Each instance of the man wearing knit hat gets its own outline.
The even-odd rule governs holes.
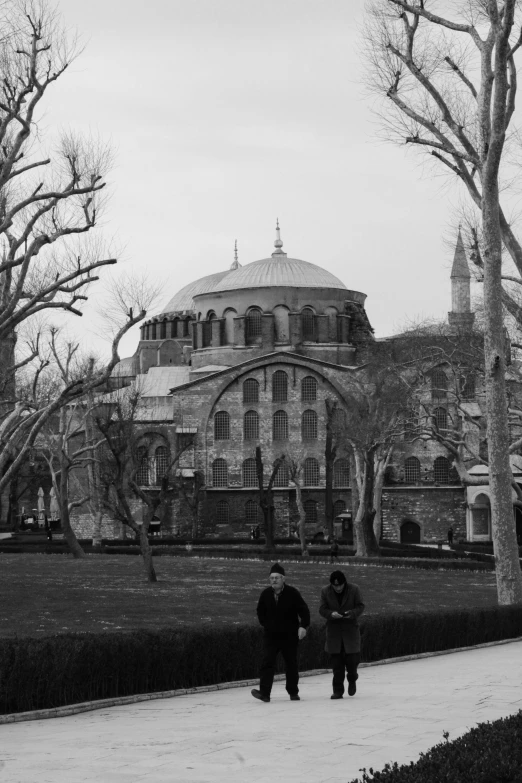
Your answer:
[[[280,651],[285,662],[286,678],[286,689],[292,701],[300,700],[298,693],[298,683],[299,679],[297,658],[298,642],[306,637],[306,628],[310,625],[310,613],[307,605],[297,589],[285,583],[285,570],[278,562],[270,568],[270,586],[263,590],[258,601],[257,610],[258,619],[264,630],[264,645],[259,688],[251,691],[254,697],[264,702],[269,702],[274,676],[274,669],[277,655]]]
[[[348,695],[353,696],[356,692],[357,668],[360,661],[360,650],[361,644],[359,627],[357,618],[364,612],[364,604],[358,587],[354,584],[349,583],[342,571],[337,570],[330,575],[330,583],[322,589],[319,612],[327,621],[325,650],[330,654],[333,672],[333,688],[332,699],[342,699],[344,692],[345,669],[347,674],[348,684]]]

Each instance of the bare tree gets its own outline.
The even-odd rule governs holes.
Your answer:
[[[298,531],[300,542],[302,556],[309,557],[309,552],[306,537],[306,513],[304,507],[302,496],[302,488],[303,484],[302,479],[304,469],[305,453],[286,453],[282,455],[284,462],[280,465],[286,465],[290,486],[295,488],[296,492],[296,503],[298,511]]]
[[[517,270],[518,278],[522,277],[522,249],[500,204],[501,166],[506,157],[506,146],[515,109],[518,82],[515,58],[522,43],[518,0],[472,0],[442,4],[448,15],[437,14],[435,3],[428,0],[376,0],[371,3],[367,29],[368,61],[373,88],[388,102],[383,116],[393,136],[426,152],[457,178],[480,213],[483,244],[486,403],[487,411],[493,537],[499,604],[522,603],[522,575],[519,564],[515,528],[512,520],[511,475],[509,460],[509,425],[506,401],[503,305],[509,304],[502,283],[502,245],[506,247]]]
[[[274,514],[273,495],[272,491],[275,479],[280,467],[284,460],[284,456],[278,457],[274,462],[267,485],[265,485],[264,476],[264,466],[261,447],[257,445],[255,453],[256,469],[258,482],[259,500],[259,505],[262,510],[264,520],[265,548],[268,553],[274,551]]]

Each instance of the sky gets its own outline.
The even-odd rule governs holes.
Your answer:
[[[277,217],[288,256],[309,261],[334,273],[349,288],[367,293],[367,311],[377,337],[387,336],[413,320],[445,317],[450,307],[451,227],[458,198],[448,181],[424,167],[415,152],[379,141],[375,102],[363,88],[364,64],[360,52],[365,0],[127,0],[62,0],[58,4],[67,27],[78,32],[85,47],[83,53],[47,94],[44,130],[72,129],[104,138],[114,149],[115,163],[109,178],[110,197],[103,220],[103,231],[119,253],[121,271],[145,273],[162,291],[149,315],[160,312],[177,290],[195,279],[231,266],[236,238],[241,265],[271,255]],[[88,307],[80,323],[72,327],[89,345],[103,350],[97,318]],[[137,345],[137,328],[122,341],[121,356],[133,355]],[[103,283],[91,288],[92,305],[103,296]]]

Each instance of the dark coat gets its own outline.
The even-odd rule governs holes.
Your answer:
[[[310,613],[307,605],[298,590],[290,585],[285,584],[276,604],[274,593],[271,585],[261,592],[257,607],[257,615],[260,623],[263,627],[267,637],[276,640],[283,640],[296,639],[299,626],[306,628],[310,625]]]
[[[326,629],[326,641],[325,650],[330,653],[340,653],[342,640],[345,652],[350,653],[360,652],[360,632],[357,619],[364,610],[364,605],[358,586],[347,582],[341,604],[339,604],[338,596],[332,586],[328,585],[323,588],[321,594],[321,600],[319,614],[327,620]],[[348,616],[341,619],[332,618],[332,612],[344,613],[348,611]]]

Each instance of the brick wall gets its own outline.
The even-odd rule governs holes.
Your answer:
[[[421,542],[431,542],[446,541],[448,527],[453,526],[455,540],[466,538],[465,493],[464,487],[385,487],[383,491],[382,505],[383,527],[383,538],[400,542],[400,528],[404,521],[412,521],[419,525],[421,530]]]

